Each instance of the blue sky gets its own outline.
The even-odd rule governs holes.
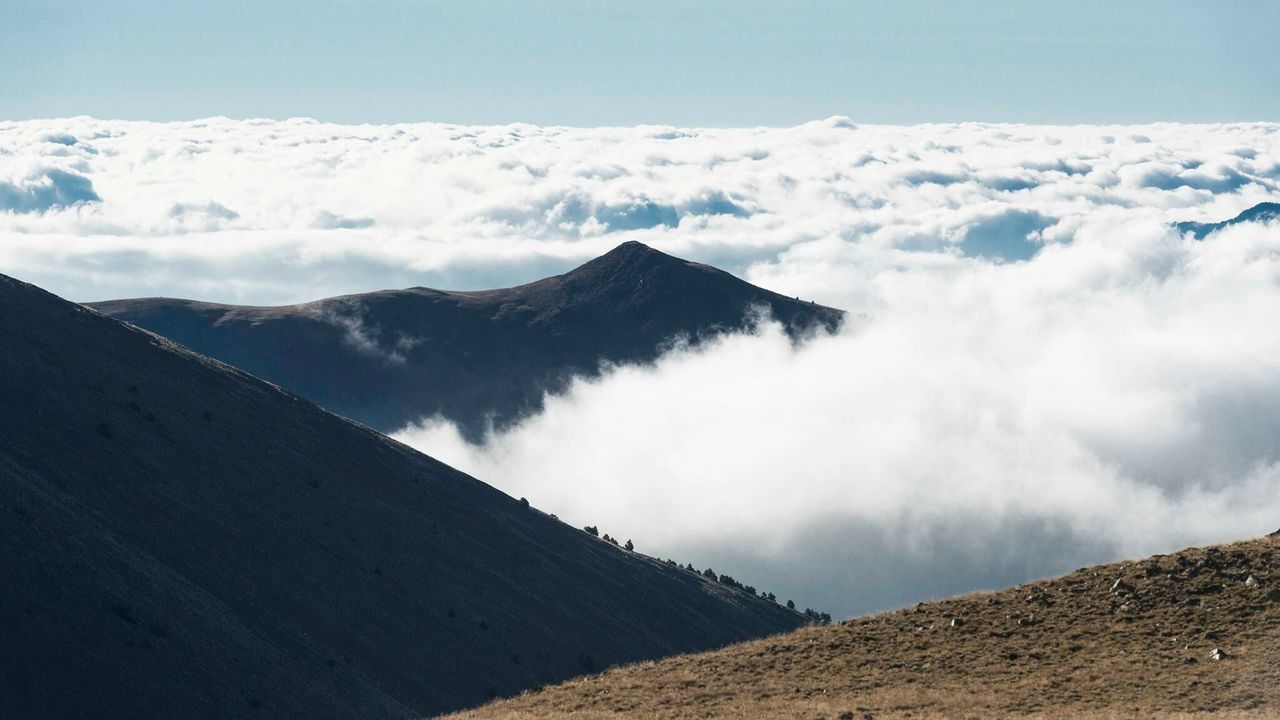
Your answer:
[[[411,0],[206,2],[5,0],[0,36],[0,120],[87,114],[107,118],[170,120],[222,115],[233,117],[310,117],[339,122],[439,121],[589,125],[656,123],[705,126],[788,125],[835,114],[866,122],[903,123],[970,120],[1063,123],[1280,119],[1280,94],[1275,88],[1274,32],[1280,27],[1280,3],[1148,1],[988,2],[679,2],[525,1],[416,2]]]

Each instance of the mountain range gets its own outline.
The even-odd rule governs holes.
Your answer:
[[[834,331],[841,324],[844,312],[761,289],[718,269],[673,257],[636,242],[628,242],[570,272],[513,288],[467,292],[414,288],[345,296],[282,307],[245,307],[166,298],[116,300],[90,304],[95,310],[151,331],[301,395],[334,412],[388,434],[427,417],[441,416],[454,422],[470,440],[540,409],[545,394],[562,391],[573,377],[598,375],[603,364],[651,362],[674,342],[700,343],[721,333],[742,330],[755,321],[754,308],[769,314],[797,341],[814,332]]]
[[[237,369],[8,277],[0,276],[0,631],[0,716],[16,718],[410,718],[444,712],[614,665],[709,648],[795,628],[805,621],[798,613],[743,590],[603,541],[536,509],[537,499],[515,499],[369,429]],[[381,296],[392,308],[432,293]],[[466,303],[442,299],[461,318]]]

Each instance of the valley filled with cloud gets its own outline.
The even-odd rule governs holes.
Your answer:
[[[81,302],[152,294],[248,304],[276,304],[409,285],[472,289],[511,285],[562,272],[627,240],[723,268],[765,288],[849,311],[843,331],[795,346],[771,322],[696,350],[676,347],[653,366],[616,368],[549,401],[545,411],[477,445],[466,443],[446,420],[426,418],[397,437],[575,525],[593,524],[651,554],[708,567],[840,616],[1070,570],[1080,565],[1262,534],[1280,520],[1280,226],[1242,222],[1196,240],[1173,223],[1223,220],[1280,194],[1280,124],[1097,126],[984,125],[866,126],[838,117],[791,128],[740,129],[491,127],[444,125],[338,126],[305,120],[144,123],[80,119],[0,123],[0,271]]]

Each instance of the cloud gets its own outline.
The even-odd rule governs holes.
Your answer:
[[[101,201],[90,180],[82,175],[55,168],[47,168],[39,170],[16,182],[0,181],[0,211],[23,213],[43,212],[56,208],[70,207],[79,204]]]
[[[1262,534],[1280,526],[1280,338],[1273,325],[1280,308],[1280,233],[1270,226],[1236,226],[1198,243],[1157,222],[1101,220],[1078,228],[1070,244],[1053,244],[1024,262],[995,264],[981,258],[918,252],[936,259],[902,268],[901,252],[886,248],[845,259],[870,273],[862,314],[841,334],[794,348],[776,327],[723,340],[704,350],[677,349],[653,367],[620,367],[599,380],[578,382],[567,396],[549,399],[545,412],[479,446],[463,442],[448,422],[430,421],[398,437],[577,525],[594,524],[650,553],[718,569],[795,600],[846,615],[1066,571],[1089,563]]]
[[[312,306],[312,316],[343,331],[343,342],[360,354],[379,359],[393,365],[405,365],[409,352],[422,343],[422,339],[396,331],[389,331],[376,324],[367,323],[363,315],[363,310],[356,300],[341,300],[321,306]]]
[[[216,202],[208,202],[199,204],[183,203],[176,203],[170,209],[168,214],[182,231],[210,232],[218,230],[226,224],[240,218],[240,214],[233,210]]]
[[[1027,260],[1038,251],[1040,245],[1035,238],[1041,231],[1054,224],[1055,220],[1033,211],[1009,209],[995,215],[981,219],[966,227],[961,244],[962,250],[966,255],[1004,261]]]
[[[44,142],[69,146],[76,145],[78,141],[75,136],[67,133],[58,133],[56,132],[47,134],[42,138]]]
[[[364,217],[341,217],[327,211],[319,210],[311,227],[319,229],[359,229],[371,227],[376,223],[372,218]]]
[[[840,117],[790,128],[560,128],[426,124],[341,126],[307,120],[241,121],[217,118],[175,124],[72,119],[0,123],[0,179],[6,213],[0,213],[0,271],[40,275],[55,291],[79,300],[142,280],[164,294],[267,304],[408,284],[434,284],[443,281],[512,284],[532,280],[542,268],[567,269],[630,238],[700,261],[727,262],[735,273],[783,261],[789,251],[816,241],[887,244],[914,251],[1022,257],[1039,247],[1070,239],[1072,229],[1108,207],[1169,221],[1222,218],[1280,194],[1280,134],[1273,123],[1088,127],[962,124],[903,127],[860,125]],[[163,266],[179,254],[201,274],[146,276],[145,267]],[[1032,244],[1023,241],[1016,223],[1034,217],[1055,219]],[[256,242],[277,263],[269,276],[255,271]],[[339,255],[353,263],[351,273],[316,269]],[[811,274],[789,276],[806,285],[835,287]],[[801,287],[783,287],[778,291],[813,296]],[[66,242],[74,237],[97,238],[93,243]]]

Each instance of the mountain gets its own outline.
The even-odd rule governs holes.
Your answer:
[[[1230,226],[1247,222],[1273,222],[1280,221],[1280,203],[1263,202],[1243,211],[1233,218],[1224,221],[1208,223],[1187,221],[1176,223],[1175,227],[1181,234],[1190,233],[1197,239],[1203,239],[1212,233]]]
[[[285,307],[242,307],[163,298],[108,301],[89,305],[105,314],[149,330],[288,389],[328,409],[387,433],[438,413],[456,422],[469,438],[481,436],[491,420],[498,428],[540,407],[545,393],[563,390],[574,375],[596,375],[602,363],[651,362],[676,337],[696,341],[749,325],[751,307],[766,308],[797,339],[810,332],[836,329],[843,312],[769,292],[712,267],[675,258],[633,241],[568,273],[513,288],[472,292],[455,292],[418,288],[346,296]]]
[[[451,710],[614,664],[709,648],[798,627],[803,618],[783,607],[588,535],[422,454],[243,372],[15,280],[0,275],[0,702],[5,718],[409,718]]]
[[[1280,717],[1280,531],[1267,538],[1079,570],[1069,575],[991,593],[979,593],[737,645],[712,652],[635,665],[521,695],[459,716],[470,720],[559,718],[571,711],[584,718],[788,717],[793,718],[1083,718],[1164,717],[1183,712],[1237,719]]]

